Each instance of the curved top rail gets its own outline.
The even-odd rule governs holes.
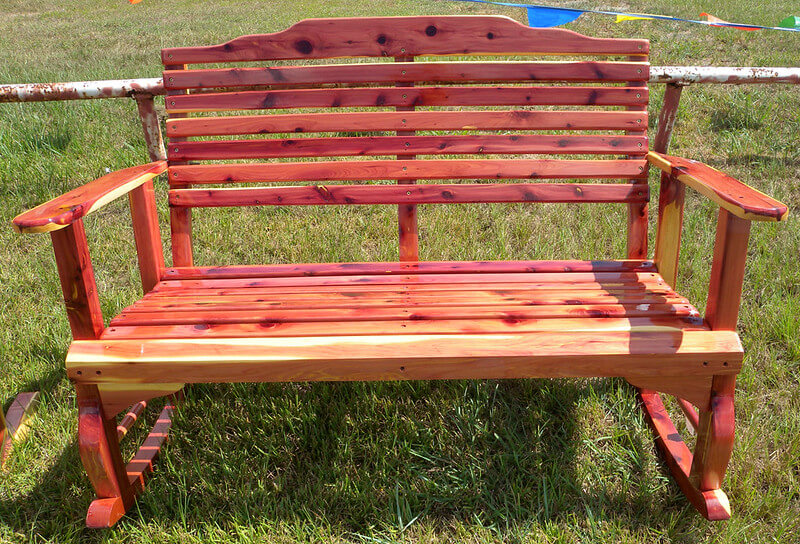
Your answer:
[[[276,33],[243,36],[219,45],[196,47],[167,48],[162,50],[162,62],[167,65],[226,62],[347,57],[397,57],[421,55],[507,54],[530,54],[647,55],[650,41],[641,39],[592,38],[566,29],[546,28],[531,28],[505,16],[470,15],[466,16],[432,16],[305,19],[284,30]]]

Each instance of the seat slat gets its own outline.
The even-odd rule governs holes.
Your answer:
[[[541,81],[612,82],[645,81],[649,80],[649,64],[637,62],[583,62],[498,62],[373,63],[300,66],[279,66],[243,68],[180,70],[165,70],[163,75],[164,85],[166,89],[189,89],[222,87],[273,86],[328,84],[349,84],[415,82],[464,82]]]
[[[547,331],[490,335],[388,335],[287,338],[257,338],[74,341],[67,355],[67,368],[70,379],[94,380],[98,383],[227,382],[334,380],[499,378],[590,376],[646,377],[736,374],[741,366],[742,350],[737,334],[731,331],[630,332],[626,331],[568,332]]]
[[[532,202],[563,203],[572,202],[594,203],[611,202],[645,202],[649,200],[649,188],[638,184],[541,184],[520,183],[516,184],[452,184],[400,186],[374,185],[359,186],[355,185],[305,186],[249,188],[197,189],[174,189],[169,191],[169,202],[172,207],[208,207],[282,205],[365,205],[398,204],[507,203]]]
[[[299,89],[230,92],[226,93],[174,95],[166,98],[167,112],[172,113],[182,113],[210,111],[279,109],[294,108],[380,107],[415,106],[503,106],[536,105],[625,106],[646,105],[648,101],[648,87],[584,87],[554,86],[536,87],[530,86],[508,87],[499,86],[475,87],[453,87],[347,88]]]
[[[185,304],[175,303],[152,304],[127,308],[123,314],[162,312],[168,313],[183,312],[191,313],[199,311],[218,312],[223,314],[239,311],[252,311],[264,309],[307,309],[344,308],[356,309],[377,308],[423,308],[473,306],[503,306],[574,305],[633,304],[647,306],[655,304],[687,304],[688,300],[680,296],[636,295],[580,295],[571,293],[563,295],[540,295],[528,297],[444,297],[420,299],[408,297],[360,299],[336,299],[329,297],[308,298],[299,300],[281,299],[270,302],[190,303]]]
[[[548,179],[569,178],[582,179],[589,178],[596,179],[644,177],[646,162],[642,160],[559,160],[544,159],[534,160],[522,159],[518,160],[492,159],[468,160],[453,159],[449,160],[395,160],[327,161],[300,163],[268,163],[187,165],[171,166],[169,170],[170,181],[180,183],[263,182],[307,181],[441,179]]]
[[[607,304],[471,307],[467,306],[455,307],[378,308],[274,309],[249,310],[224,313],[200,310],[185,313],[143,312],[123,313],[111,320],[110,326],[137,325],[170,325],[174,324],[197,325],[250,323],[351,321],[469,319],[544,319],[570,317],[581,318],[603,318],[614,317],[623,318],[646,317],[698,317],[697,309],[688,304],[660,304]]]
[[[353,285],[400,285],[477,283],[490,284],[512,282],[525,282],[533,284],[552,283],[556,284],[585,282],[659,284],[665,284],[658,273],[651,272],[558,272],[460,273],[456,274],[440,273],[364,275],[365,274],[319,276],[309,275],[266,276],[262,277],[236,277],[226,276],[204,279],[193,279],[197,276],[190,276],[191,279],[172,279],[160,283],[156,286],[155,291],[179,290],[197,288],[254,288],[269,287]]]
[[[409,154],[588,154],[643,155],[647,153],[647,138],[643,136],[557,135],[467,135],[463,136],[399,136],[308,138],[180,142],[167,147],[170,160],[211,160],[298,157],[364,156]]]
[[[608,111],[546,111],[513,110],[509,111],[436,111],[316,113],[213,117],[167,119],[166,128],[168,137],[186,137],[210,135],[237,135],[242,134],[385,131],[410,130],[588,130],[636,130],[647,126],[648,118],[646,112]]]
[[[571,331],[631,331],[708,330],[700,317],[662,318],[564,318],[542,319],[504,319],[402,320],[330,322],[278,322],[215,324],[198,327],[191,325],[120,325],[108,327],[101,338],[112,339],[137,338],[212,338],[263,337],[348,336],[370,334],[406,335],[411,334],[485,334],[514,332]]]
[[[366,284],[362,285],[352,284],[339,288],[337,292],[358,294],[380,292],[392,294],[419,293],[458,291],[479,291],[489,289],[496,291],[542,291],[565,290],[578,291],[604,289],[616,291],[641,291],[646,289],[652,292],[664,292],[672,289],[665,282],[639,283],[590,282],[580,283],[546,283],[524,282],[490,283],[476,282],[471,283],[394,285]],[[309,285],[305,286],[242,287],[234,288],[219,288],[209,287],[197,289],[170,289],[150,291],[143,300],[171,298],[222,296],[237,297],[280,296],[284,294],[330,292],[330,286]]]
[[[171,280],[178,280],[198,278],[212,279],[217,278],[252,278],[336,276],[358,275],[437,274],[447,273],[451,280],[455,275],[468,274],[526,273],[625,272],[651,272],[650,278],[654,278],[655,265],[653,261],[641,260],[623,260],[595,261],[573,260],[537,261],[445,261],[320,263],[221,266],[217,267],[174,267],[165,269],[164,278]],[[642,281],[641,276],[635,281]],[[161,286],[169,282],[161,282]]]
[[[573,305],[596,304],[681,304],[689,302],[669,289],[661,292],[641,291],[588,290],[577,292],[572,290],[552,291],[529,291],[503,292],[477,291],[471,292],[407,293],[393,295],[389,293],[345,293],[287,294],[283,296],[255,296],[249,298],[221,296],[172,298],[151,298],[140,301],[125,309],[123,313],[156,311],[175,312],[194,311],[198,309],[217,310],[221,312],[267,308],[404,307],[430,306],[523,305],[547,305],[558,304]]]
[[[566,55],[577,53],[602,56],[646,55],[650,49],[648,40],[593,38],[563,29],[532,29],[507,17],[481,16],[383,17],[351,19],[337,18],[304,20],[283,31],[270,34],[243,36],[222,44],[202,47],[167,48],[161,51],[164,65],[274,60],[350,57],[397,57],[422,55],[543,54]]]

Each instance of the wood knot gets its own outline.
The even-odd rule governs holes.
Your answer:
[[[312,52],[313,48],[312,44],[307,40],[300,40],[295,43],[295,49],[302,54],[309,54]]]

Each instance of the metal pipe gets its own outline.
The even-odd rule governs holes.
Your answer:
[[[665,93],[662,107],[659,114],[657,130],[653,145],[653,150],[657,152],[664,153],[668,151],[670,141],[675,122],[683,85],[679,85],[671,83],[666,85]]]
[[[650,66],[650,83],[669,83],[686,85],[696,83],[729,84],[764,84],[769,83],[800,84],[800,68],[796,67],[722,67],[700,66]]]
[[[154,98],[152,94],[138,93],[138,92],[133,95],[136,102],[141,121],[149,157],[151,161],[166,160],[166,155],[160,123],[155,109]]]
[[[76,82],[50,83],[7,84],[0,85],[0,102],[29,102],[129,97],[136,92],[142,92],[154,95],[163,95],[165,92],[161,78],[142,78],[138,79],[109,80]]]

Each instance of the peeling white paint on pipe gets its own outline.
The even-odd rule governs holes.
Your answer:
[[[800,84],[800,68],[794,67],[727,67],[705,66],[650,66],[650,83],[657,83],[690,84],[697,83],[728,84],[769,84],[773,83],[794,84]]]
[[[165,94],[162,78],[142,78],[136,79],[109,80],[55,83],[0,84],[0,102],[25,102],[69,100],[130,97],[135,93],[144,93],[154,95],[161,95]]]

